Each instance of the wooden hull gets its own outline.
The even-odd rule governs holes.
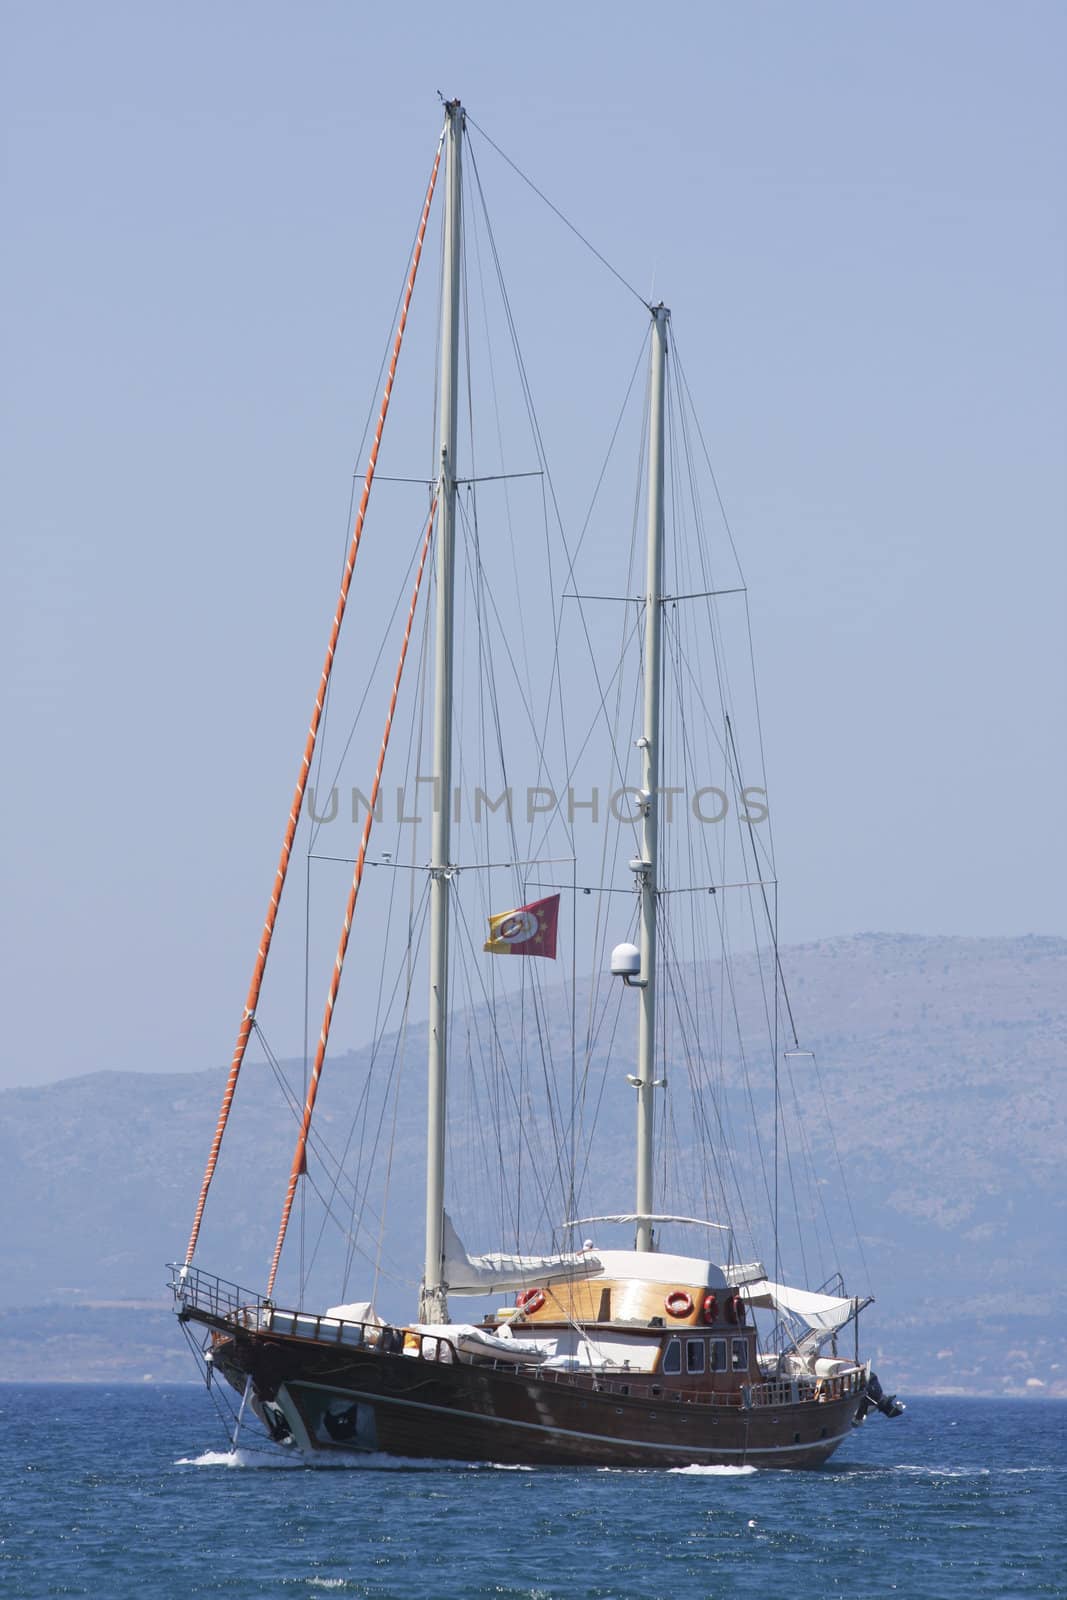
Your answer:
[[[705,1465],[805,1468],[820,1466],[847,1437],[864,1398],[862,1388],[842,1398],[749,1408],[736,1404],[701,1403],[667,1392],[651,1398],[623,1393],[621,1383],[598,1388],[596,1380],[507,1370],[498,1366],[427,1360],[418,1355],[344,1350],[335,1345],[248,1331],[218,1340],[214,1364],[239,1391],[250,1375],[255,1410],[280,1433],[282,1417],[297,1446],[307,1451],[390,1454],[395,1456],[516,1465],[642,1467]]]

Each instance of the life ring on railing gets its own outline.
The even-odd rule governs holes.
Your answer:
[[[683,1318],[693,1314],[694,1304],[691,1297],[685,1290],[675,1290],[666,1296],[664,1304],[668,1315],[675,1318]]]
[[[531,1288],[521,1292],[517,1297],[516,1302],[518,1308],[527,1314],[537,1312],[546,1304],[545,1292],[539,1288]]]
[[[705,1325],[713,1325],[718,1319],[718,1302],[716,1294],[710,1293],[704,1297],[702,1312],[702,1320]]]
[[[729,1297],[726,1303],[726,1315],[729,1322],[739,1324],[744,1322],[745,1314],[744,1303],[740,1295],[735,1293]]]

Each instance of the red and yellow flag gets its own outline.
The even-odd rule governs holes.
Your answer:
[[[510,954],[556,958],[557,934],[560,894],[546,898],[489,918],[489,937],[483,952],[495,954]]]

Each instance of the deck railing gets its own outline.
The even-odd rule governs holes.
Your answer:
[[[169,1269],[171,1273],[170,1285],[179,1311],[196,1311],[223,1321],[234,1321],[250,1310],[256,1312],[267,1303],[261,1296],[197,1267],[172,1263]]]
[[[180,1313],[197,1314],[237,1329],[270,1333],[386,1353],[407,1353],[446,1363],[460,1359],[453,1344],[445,1336],[415,1333],[375,1322],[360,1322],[323,1314],[306,1313],[277,1306],[270,1300],[195,1267],[172,1266],[171,1286]]]

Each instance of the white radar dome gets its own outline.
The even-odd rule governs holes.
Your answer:
[[[629,943],[623,943],[616,946],[612,951],[610,968],[612,975],[623,977],[635,977],[639,975],[641,966],[640,950],[634,945]]]

